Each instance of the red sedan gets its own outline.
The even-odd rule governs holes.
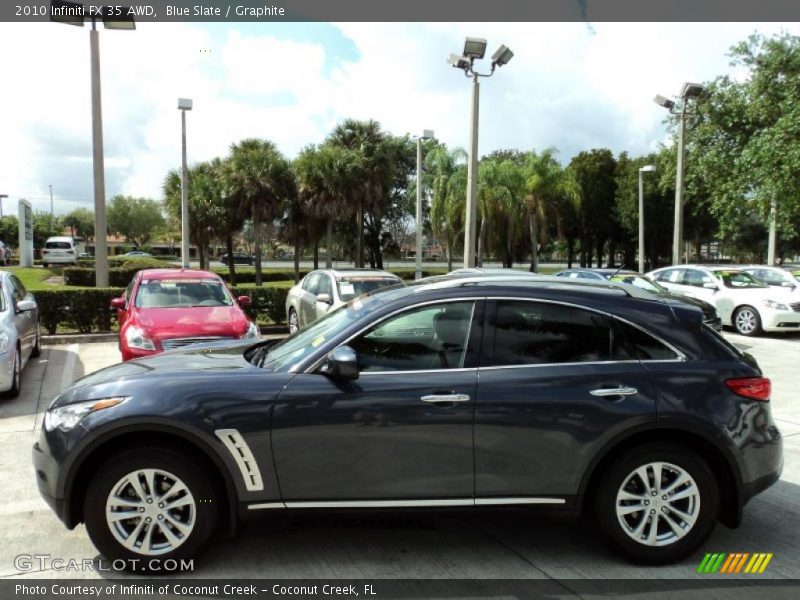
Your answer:
[[[258,326],[250,320],[241,308],[249,304],[251,299],[245,295],[235,299],[217,274],[205,271],[177,269],[151,269],[138,272],[127,288],[123,296],[112,300],[111,305],[116,310],[120,324],[120,348],[123,360],[146,356],[196,343],[210,342],[229,339],[259,338]]]

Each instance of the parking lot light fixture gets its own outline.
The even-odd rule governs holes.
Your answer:
[[[434,131],[425,129],[421,136],[417,136],[416,184],[416,238],[415,261],[415,279],[422,279],[422,140],[431,139],[434,137]]]
[[[639,169],[639,238],[638,242],[639,246],[638,250],[639,256],[639,273],[642,274],[645,272],[645,255],[644,232],[644,200],[643,177],[643,173],[648,172],[654,172],[657,168],[653,165],[645,165]]]
[[[513,52],[505,45],[501,45],[492,57],[491,69],[489,73],[480,73],[474,69],[474,60],[484,58],[487,42],[482,38],[466,37],[463,55],[450,54],[448,63],[455,68],[462,69],[466,77],[471,77],[473,81],[471,111],[471,138],[469,154],[467,177],[467,196],[465,222],[465,233],[463,267],[468,268],[475,267],[476,257],[477,204],[476,198],[477,184],[478,127],[479,115],[479,77],[491,77],[497,67],[507,64],[513,56]]]
[[[133,16],[129,14],[128,7],[119,5],[103,7],[99,14],[86,10],[83,3],[63,0],[50,0],[50,19],[55,22],[82,27],[86,19],[91,20],[90,43],[92,125],[95,234],[95,251],[96,287],[108,287],[109,281],[107,247],[107,224],[105,200],[104,159],[100,70],[99,37],[96,24],[101,19],[106,29],[121,29],[132,30],[136,28]]]
[[[688,113],[687,108],[690,99],[696,100],[701,96],[705,89],[703,85],[695,83],[684,83],[681,93],[681,103],[679,109],[675,102],[658,94],[654,99],[657,104],[670,111],[670,113],[679,116],[679,131],[677,156],[675,202],[674,211],[674,224],[672,258],[672,264],[680,264],[681,252],[683,244],[683,201],[685,145],[684,141],[686,117]]]

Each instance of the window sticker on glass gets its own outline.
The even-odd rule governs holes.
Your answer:
[[[349,282],[340,282],[340,291],[342,295],[351,295],[355,294],[355,289],[353,284]]]
[[[312,347],[317,347],[322,344],[325,340],[324,336],[320,336],[316,338],[311,342]]]

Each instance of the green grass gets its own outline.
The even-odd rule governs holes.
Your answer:
[[[58,286],[45,283],[46,279],[56,274],[49,269],[30,267],[3,267],[4,270],[14,273],[20,280],[27,289],[34,292],[38,289],[56,289],[64,286]]]

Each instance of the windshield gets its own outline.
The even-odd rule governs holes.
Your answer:
[[[71,249],[72,245],[68,242],[64,241],[58,242],[53,241],[49,241],[45,243],[45,248],[50,249]]]
[[[392,277],[370,276],[344,276],[337,279],[337,288],[339,296],[342,301],[346,302],[361,295],[374,292],[380,289],[403,283],[399,278]]]
[[[245,356],[251,363],[269,370],[278,370],[289,367],[308,356],[324,343],[343,331],[351,324],[376,307],[382,301],[379,295],[362,298],[358,298],[342,306],[320,319],[273,346],[260,346]]]
[[[205,280],[194,279],[188,280],[150,280],[144,279],[138,289],[135,301],[135,306],[141,308],[158,308],[191,307],[199,306],[207,307],[233,306],[233,300],[230,295],[220,281],[211,279]]]
[[[668,293],[668,290],[654,281],[642,276],[634,274],[625,274],[623,275],[616,275],[610,278],[611,281],[619,282],[631,285],[654,294],[661,294]]]
[[[713,273],[717,278],[722,280],[725,286],[729,288],[739,289],[748,288],[764,288],[768,287],[766,284],[747,273],[743,271],[717,271]]]

